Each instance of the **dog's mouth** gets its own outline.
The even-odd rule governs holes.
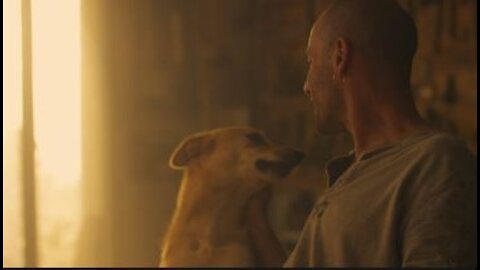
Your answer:
[[[297,166],[303,158],[303,153],[297,151],[290,154],[279,160],[272,160],[260,159],[256,161],[255,165],[257,169],[263,173],[272,175],[277,178],[283,178],[287,176],[295,166]]]

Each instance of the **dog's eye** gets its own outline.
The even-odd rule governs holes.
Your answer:
[[[266,139],[265,141],[264,137],[257,133],[249,133],[251,134],[247,134],[246,136],[250,144],[256,146],[262,146],[267,144]]]

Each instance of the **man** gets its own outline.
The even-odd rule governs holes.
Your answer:
[[[327,164],[326,171],[329,187],[312,210],[294,250],[288,259],[265,218],[268,190],[251,199],[247,218],[259,257],[259,262],[264,266],[320,266],[341,267],[476,266],[476,159],[459,139],[434,129],[422,120],[416,110],[409,84],[412,60],[417,46],[416,29],[411,17],[395,2],[387,0],[339,0],[329,7],[315,22],[310,34],[307,50],[309,69],[304,88],[305,93],[313,103],[316,127],[319,132],[327,133],[350,132],[354,142],[354,149],[349,155],[333,159]]]

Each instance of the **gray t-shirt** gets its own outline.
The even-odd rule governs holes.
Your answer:
[[[284,267],[362,267],[469,266],[476,265],[476,158],[459,139],[445,133],[424,133],[411,136],[395,144],[378,149],[362,156],[359,161],[352,164],[354,154],[334,159],[328,163],[326,171],[330,187],[317,202],[308,219],[293,251],[285,263]]]

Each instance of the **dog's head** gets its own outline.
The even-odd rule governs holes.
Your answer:
[[[187,168],[204,173],[207,177],[205,178],[220,179],[226,183],[233,181],[242,181],[244,185],[258,187],[286,176],[302,160],[304,156],[302,152],[293,148],[276,145],[271,142],[263,133],[255,129],[246,127],[230,127],[228,128],[222,128],[192,135],[183,140],[171,156],[170,161],[170,166],[175,169],[182,169]]]

